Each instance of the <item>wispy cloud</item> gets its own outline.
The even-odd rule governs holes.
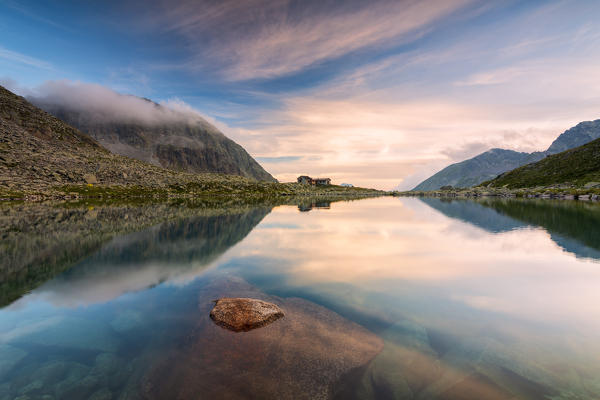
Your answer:
[[[118,13],[132,23],[118,25],[127,39],[145,38],[147,59],[128,59],[126,63],[103,68],[110,74],[95,79],[119,90],[154,96],[160,88],[188,102],[171,101],[169,106],[184,109],[190,104],[215,117],[210,121],[269,167],[279,180],[293,180],[300,173],[331,176],[336,181],[389,189],[401,182],[406,189],[452,162],[461,161],[495,146],[523,151],[543,150],[561,132],[579,121],[600,118],[600,30],[598,2],[559,1],[515,3],[474,0],[390,1],[266,0],[178,1],[155,0],[141,10],[136,2],[125,0]],[[12,57],[14,65],[19,54],[0,55]],[[113,98],[98,92],[101,99]]]
[[[171,2],[159,14],[151,18],[149,24],[166,23],[169,30],[177,32],[187,38],[192,58],[188,67],[202,69],[215,62],[226,79],[237,80],[278,77],[299,71],[318,63],[369,47],[397,45],[414,40],[430,27],[433,22],[458,10],[473,0],[433,0],[428,2],[409,0],[399,1],[349,2],[333,7],[328,2],[316,1],[302,2],[302,8],[287,0],[255,0],[243,2],[231,0],[212,3],[188,1],[173,6]]]
[[[3,6],[8,7],[20,13],[25,16],[34,20],[41,23],[46,24],[59,29],[67,31],[73,31],[64,25],[58,23],[41,15],[37,12],[32,11],[31,9],[22,4],[20,4],[12,0],[3,0],[2,3]]]
[[[15,62],[27,65],[33,67],[43,69],[53,69],[53,67],[50,63],[21,53],[10,50],[0,46],[0,58],[7,60],[11,62]]]
[[[279,157],[257,157],[256,160],[261,163],[266,163],[270,164],[275,163],[286,163],[298,161],[302,159],[304,157],[300,156],[283,156]]]

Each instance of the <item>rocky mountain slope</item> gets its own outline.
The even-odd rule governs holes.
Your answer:
[[[498,149],[493,149],[467,160],[450,165],[419,184],[412,190],[422,191],[436,190],[448,185],[461,188],[475,186],[485,181],[492,179],[501,174],[529,163],[538,161],[549,155],[558,153],[587,143],[600,137],[600,120],[582,122],[564,132],[543,152],[521,153],[510,150]]]
[[[228,178],[221,176],[184,174],[158,167],[133,159],[113,154],[101,146],[98,142],[11,92],[0,86],[0,188],[18,191],[31,191],[59,185],[80,184],[135,185],[162,187],[178,183],[201,182],[205,180],[216,180],[225,183]],[[232,177],[228,180],[245,182],[242,178]]]
[[[133,158],[173,170],[197,173],[213,172],[241,176],[262,181],[276,181],[243,148],[195,113],[172,110],[149,100],[114,93],[114,96],[121,96],[138,108],[130,113],[119,113],[107,104],[70,101],[66,102],[59,98],[46,97],[42,98],[28,98],[37,106],[90,136],[113,153]]]
[[[511,188],[525,188],[556,185],[571,185],[577,187],[583,187],[589,184],[600,186],[600,138],[589,143],[557,154],[551,155],[535,163],[528,164],[505,173],[490,181],[482,183],[482,185],[497,188],[504,187]]]

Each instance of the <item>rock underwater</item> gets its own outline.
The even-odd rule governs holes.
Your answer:
[[[199,295],[197,320],[190,330],[184,333],[185,341],[174,344],[170,351],[163,352],[161,359],[152,366],[145,377],[141,389],[141,397],[148,400],[159,399],[197,399],[201,393],[202,398],[237,399],[326,399],[332,397],[332,391],[346,374],[369,363],[382,350],[383,342],[379,337],[361,326],[322,306],[300,298],[270,296],[241,279],[229,277],[216,279],[203,287]],[[226,305],[225,299],[237,299],[274,303],[285,312],[285,317],[274,322],[241,334],[218,326],[210,316],[211,309]],[[224,302],[215,304],[213,299],[220,299]]]
[[[210,314],[211,319],[218,325],[235,332],[246,332],[269,324],[284,316],[283,311],[275,304],[256,299],[246,298],[223,298],[215,301],[215,305]]]

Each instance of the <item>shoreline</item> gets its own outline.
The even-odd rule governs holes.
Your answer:
[[[467,189],[437,190],[433,191],[415,191],[395,192],[391,195],[398,197],[425,197],[456,198],[465,199],[491,197],[502,198],[548,199],[565,200],[594,201],[600,201],[600,190],[596,189],[576,188],[564,189],[560,188],[534,188],[510,189],[469,188]]]
[[[147,202],[178,200],[206,199],[227,201],[232,199],[254,203],[278,199],[322,197],[349,198],[378,197],[392,194],[389,192],[373,189],[354,187],[350,188],[335,185],[321,186],[314,187],[295,183],[278,183],[251,181],[232,182],[226,180],[222,182],[189,182],[167,185],[78,184],[58,185],[28,189],[0,186],[0,202],[30,202],[84,200],[97,200],[116,201],[129,199]]]

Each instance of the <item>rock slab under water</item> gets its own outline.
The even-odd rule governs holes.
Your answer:
[[[203,286],[198,299],[199,315],[190,315],[190,321],[194,321],[187,332],[181,332],[185,339],[173,346],[171,350],[164,350],[160,360],[155,361],[143,379],[140,396],[146,400],[215,398],[232,400],[255,399],[272,399],[315,400],[332,398],[338,382],[348,373],[369,363],[382,349],[383,343],[378,336],[359,325],[324,307],[303,299],[269,296],[241,279],[229,277],[215,279]],[[255,329],[241,334],[223,329],[210,318],[211,300],[218,298],[252,298],[276,304],[285,312],[285,317],[260,329]]]
[[[275,304],[256,299],[246,298],[223,298],[215,301],[215,305],[210,314],[211,319],[217,324],[227,329],[237,332],[244,332],[267,325],[284,316],[283,311]]]

